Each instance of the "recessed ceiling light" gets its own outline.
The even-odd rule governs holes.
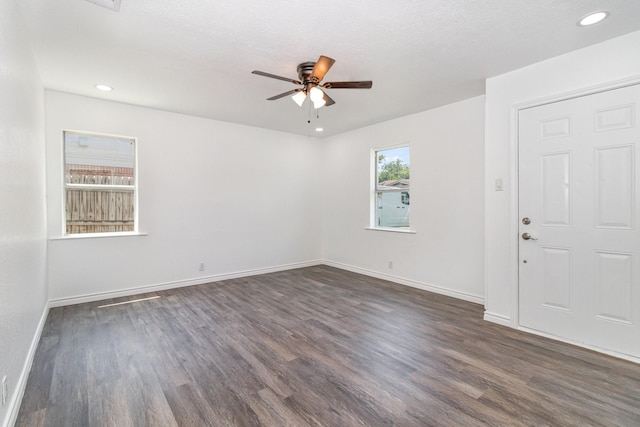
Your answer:
[[[323,132],[324,129],[322,127],[318,127],[314,129],[316,130],[314,131],[319,132]]]
[[[95,87],[99,90],[108,92],[113,90],[113,88],[107,85],[101,84],[96,84]]]
[[[603,20],[607,17],[609,13],[606,11],[600,11],[598,12],[592,13],[586,16],[579,20],[578,25],[581,26],[587,26],[595,24],[602,21]]]

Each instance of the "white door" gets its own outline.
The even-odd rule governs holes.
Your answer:
[[[522,326],[588,345],[640,357],[640,112],[640,85],[627,87],[523,110],[519,114],[519,320]]]

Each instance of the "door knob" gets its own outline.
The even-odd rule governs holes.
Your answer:
[[[538,240],[538,239],[531,236],[530,233],[525,232],[525,233],[522,234],[522,239],[527,240]]]

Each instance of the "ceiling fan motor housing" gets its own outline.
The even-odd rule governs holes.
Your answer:
[[[305,86],[309,87],[309,84],[312,83],[316,86],[320,81],[313,81],[314,79],[310,77],[316,63],[314,62],[305,62],[297,65],[297,70],[299,79]]]

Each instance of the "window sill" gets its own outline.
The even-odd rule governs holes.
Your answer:
[[[381,227],[365,227],[366,230],[378,231],[389,232],[397,233],[412,234],[416,234],[416,231],[412,229],[408,228],[403,228]]]
[[[147,236],[149,233],[141,232],[118,232],[116,233],[93,233],[77,234],[73,234],[56,237],[51,237],[47,240],[73,240],[78,239],[101,238],[126,237],[143,236]]]

